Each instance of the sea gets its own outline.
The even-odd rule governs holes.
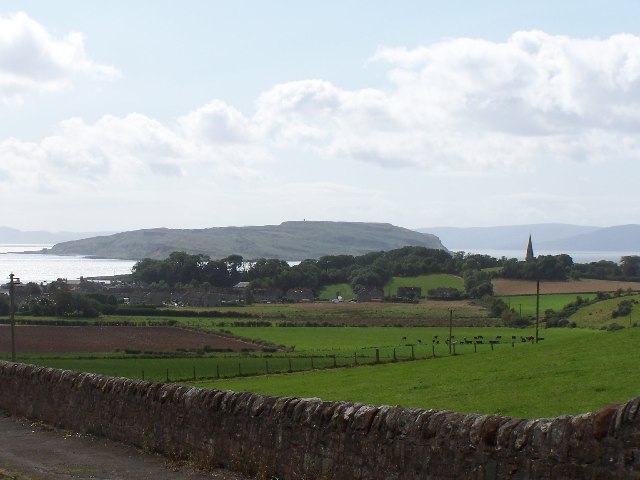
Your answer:
[[[131,260],[99,259],[82,256],[63,256],[38,253],[45,249],[51,248],[52,245],[18,244],[0,244],[0,284],[8,283],[9,274],[13,273],[23,283],[31,282],[40,283],[53,281],[62,278],[69,280],[76,280],[82,277],[110,276],[130,273],[135,261]]]

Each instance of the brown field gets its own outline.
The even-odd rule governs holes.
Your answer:
[[[262,348],[258,345],[219,335],[173,327],[134,327],[112,326],[32,326],[17,325],[16,330],[16,349],[21,352],[109,352],[126,349],[157,352],[164,351],[174,351],[178,349],[198,349],[206,346],[212,349],[230,349],[236,351],[243,349],[257,350]],[[0,352],[11,352],[10,325],[0,325]]]
[[[464,320],[469,326],[487,326],[487,310],[466,300],[450,301],[420,300],[420,303],[384,303],[380,302],[344,303],[334,304],[326,301],[322,302],[308,302],[292,304],[254,304],[250,306],[242,307],[242,311],[253,314],[258,319],[276,323],[287,322],[302,324],[307,322],[326,323],[332,325],[357,326],[400,326],[404,325],[421,326],[440,326],[448,323],[451,309],[455,320]],[[237,311],[239,307],[218,308],[217,310],[224,311]]]
[[[640,282],[626,282],[587,279],[583,280],[557,281],[540,281],[540,294],[549,294],[582,293],[607,292],[612,292],[620,289],[624,290],[631,289],[635,291],[640,291]],[[536,281],[518,280],[494,279],[492,283],[494,287],[494,294],[499,296],[506,295],[523,295],[536,294]]]

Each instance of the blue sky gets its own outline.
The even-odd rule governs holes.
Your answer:
[[[0,1],[0,188],[6,200],[3,224],[22,229],[98,231],[161,227],[184,228],[271,224],[297,219],[389,222],[403,227],[474,226],[554,222],[604,226],[639,222],[640,102],[640,2],[453,2],[135,1],[88,2],[64,1]]]

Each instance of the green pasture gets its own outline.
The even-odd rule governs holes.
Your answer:
[[[313,356],[255,355],[242,355],[228,353],[214,356],[183,358],[86,358],[50,358],[31,356],[23,361],[33,364],[74,371],[157,381],[184,381],[205,378],[209,379],[231,377],[246,375],[263,375],[269,373],[296,371],[324,368],[340,367],[353,364],[353,358],[349,356],[339,356],[334,360],[333,356]],[[373,363],[374,359],[362,356],[358,359],[360,363]]]
[[[640,295],[634,295],[617,297],[597,302],[579,309],[576,313],[569,317],[569,321],[575,322],[578,327],[599,328],[606,327],[614,323],[628,327],[636,323],[640,323],[640,308],[636,303],[632,308],[631,315],[627,315],[623,317],[612,318],[612,314],[617,308],[622,301],[636,301],[640,300]]]
[[[413,344],[421,356],[425,351],[431,356],[433,341],[436,336],[439,341],[436,352],[442,354],[449,349],[444,343],[449,334],[448,327],[249,327],[228,327],[224,329],[237,336],[249,339],[258,339],[285,346],[297,352],[319,352],[326,353],[359,351],[366,349],[397,347]],[[496,327],[463,327],[453,324],[452,334],[460,343],[465,338],[471,342],[474,337],[482,335],[485,343],[501,335],[501,343],[510,343],[513,335],[519,343],[521,337],[536,335],[533,328],[523,329]],[[574,334],[568,329],[541,329],[541,336],[549,335],[554,338],[573,338]],[[457,345],[458,351],[473,351],[473,344]]]
[[[396,296],[398,287],[420,287],[422,290],[422,296],[426,296],[427,292],[432,289],[439,288],[455,288],[464,292],[464,283],[462,278],[458,276],[446,274],[432,274],[430,275],[423,275],[411,277],[393,277],[390,282],[385,285],[384,289],[385,295]]]
[[[540,295],[540,313],[542,317],[546,309],[551,309],[555,311],[561,311],[567,304],[575,302],[578,296],[586,300],[590,300],[596,297],[596,293],[583,293],[577,294],[573,293],[571,294],[548,294]],[[495,297],[502,300],[506,303],[518,314],[522,311],[522,316],[532,315],[533,317],[536,313],[536,295],[514,295],[510,296],[499,296]]]
[[[265,340],[288,347],[286,351],[274,352],[234,352],[198,354],[194,352],[175,352],[171,354],[155,354],[156,358],[148,358],[152,354],[127,356],[120,352],[85,354],[68,352],[52,354],[21,353],[20,360],[30,363],[64,369],[150,380],[186,380],[194,377],[201,378],[228,377],[316,369],[388,362],[448,355],[450,350],[444,340],[448,338],[449,330],[445,328],[417,327],[413,328],[381,327],[361,328],[355,327],[230,327],[227,331],[249,340]],[[514,335],[517,347],[522,346],[521,337],[535,334],[532,329],[527,330],[500,328],[452,328],[455,343],[454,350],[458,355],[473,353],[510,346]],[[471,342],[473,338],[480,335],[484,337],[482,344],[463,343],[465,339]],[[553,330],[553,337],[570,335],[570,330]],[[498,336],[502,337],[499,344],[491,346],[488,340],[495,340]]]
[[[288,396],[319,397],[325,400],[345,400],[357,402],[507,415],[528,418],[573,414],[597,410],[612,402],[622,402],[639,395],[640,371],[637,367],[637,349],[640,342],[640,328],[611,332],[583,329],[549,329],[540,331],[545,338],[540,344],[516,343],[513,348],[509,342],[498,345],[492,350],[488,348],[466,351],[454,356],[445,355],[417,361],[279,375],[223,380],[197,384],[206,387]]]
[[[386,296],[396,296],[398,287],[421,287],[423,297],[429,290],[442,287],[455,288],[464,292],[464,286],[463,279],[458,276],[446,274],[432,274],[409,277],[393,277],[384,287],[384,292]],[[348,283],[341,283],[324,286],[319,292],[318,297],[321,300],[328,300],[336,297],[337,291],[346,300],[357,297],[356,296]]]
[[[444,340],[450,335],[447,327],[225,327],[227,331],[245,338],[260,339],[288,347],[289,351],[249,353],[211,353],[199,356],[192,352],[174,358],[148,358],[116,352],[104,354],[37,354],[19,355],[19,360],[51,367],[145,380],[193,382],[198,385],[216,388],[253,391],[266,394],[299,396],[426,408],[532,417],[572,414],[596,410],[611,402],[621,402],[637,395],[640,373],[637,367],[637,348],[640,341],[640,330],[636,328],[613,332],[591,329],[539,329],[544,340],[537,344],[522,342],[521,338],[535,335],[533,328],[513,329],[498,327],[472,328],[464,325],[464,319],[454,319],[452,332],[456,341],[453,356]],[[480,335],[484,338],[483,344],[463,343],[465,336],[469,341]],[[500,342],[492,346],[487,343],[499,336]]]

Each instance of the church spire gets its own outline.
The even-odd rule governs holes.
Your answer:
[[[533,250],[531,234],[530,234],[528,242],[525,260],[530,260],[534,258],[535,258],[534,252]]]

